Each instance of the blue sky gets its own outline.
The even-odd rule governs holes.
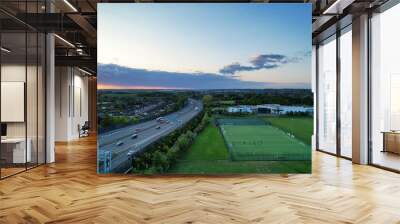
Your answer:
[[[114,64],[144,71],[143,74],[135,74],[125,86],[144,86],[136,81],[146,77],[139,77],[135,82],[135,76],[145,76],[146,72],[161,71],[165,74],[174,74],[193,76],[205,74],[209,75],[224,76],[224,79],[234,81],[240,89],[240,81],[247,82],[259,82],[256,88],[262,87],[264,82],[266,87],[275,83],[289,88],[302,83],[309,86],[311,78],[311,62],[310,58],[311,44],[311,4],[260,4],[256,3],[232,4],[98,4],[98,62],[104,64]],[[116,85],[123,80],[113,83],[109,78],[105,84],[101,82],[102,71],[98,70],[100,84]],[[147,86],[156,86],[163,87],[162,83],[146,83]],[[176,88],[185,88],[177,84]],[[187,88],[195,88],[195,86],[188,86]]]

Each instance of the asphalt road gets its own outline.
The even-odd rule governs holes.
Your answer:
[[[163,117],[169,122],[160,123],[159,121],[153,120],[122,128],[102,134],[98,136],[98,154],[100,160],[104,160],[105,156],[103,155],[111,155],[111,172],[118,172],[125,169],[125,167],[129,168],[130,164],[130,156],[142,151],[145,150],[145,147],[165,136],[169,134],[189,121],[204,109],[201,101],[190,99],[185,107],[178,111],[165,116]],[[136,138],[131,138],[134,133],[138,134]],[[104,171],[104,167],[99,167],[100,172]]]

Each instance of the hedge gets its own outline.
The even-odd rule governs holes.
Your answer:
[[[179,156],[180,155],[191,147],[198,133],[200,133],[207,125],[211,121],[207,111],[206,113],[201,113],[193,119],[182,128],[176,130],[167,136],[163,138],[149,146],[147,150],[143,153],[132,160],[133,173],[163,173],[167,171],[176,161]]]

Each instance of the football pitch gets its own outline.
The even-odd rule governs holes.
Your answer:
[[[311,173],[311,150],[309,145],[305,144],[290,136],[284,131],[274,126],[269,126],[269,121],[262,118],[255,117],[238,118],[226,117],[224,118],[215,118],[215,122],[211,122],[197,137],[191,148],[178,158],[177,162],[168,172],[172,174],[228,174],[251,173]],[[227,140],[223,135],[221,130],[221,126],[228,127],[229,141],[233,142],[238,141],[235,148],[228,149]],[[304,159],[304,154],[307,160],[295,160],[294,156],[300,153],[303,157],[299,159]],[[233,150],[238,151],[235,157],[241,156],[236,160],[231,160]],[[291,126],[304,125],[293,120],[290,124]],[[289,159],[282,156],[284,155],[288,156],[289,151],[291,156]],[[267,133],[272,134],[269,138]],[[310,119],[311,124],[312,126],[312,119]]]
[[[271,125],[263,120],[254,118],[252,119],[222,119],[218,120],[218,123],[228,149],[230,159],[233,161],[307,161],[311,160],[311,152],[310,147],[297,139],[291,133],[287,133],[282,130]]]

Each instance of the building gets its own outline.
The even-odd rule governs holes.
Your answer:
[[[254,105],[256,106],[248,105],[241,105],[228,107],[226,110],[230,113],[256,113],[265,114],[284,115],[290,113],[303,113],[312,114],[313,112],[313,107],[297,106],[290,106],[275,104],[264,104],[262,105]]]
[[[303,113],[312,114],[313,112],[313,107],[297,106],[285,106],[283,105],[279,107],[279,114],[297,113]]]
[[[67,1],[51,1],[47,0],[33,1],[0,1],[0,33],[1,55],[0,59],[1,101],[1,111],[2,141],[9,142],[0,144],[0,178],[2,179],[41,165],[55,162],[55,142],[67,142],[80,139],[80,128],[86,124],[89,125],[91,133],[96,133],[97,118],[96,111],[97,82],[96,73],[97,66],[96,57],[96,17],[94,1],[87,1],[78,5],[71,4]],[[18,149],[19,153],[13,153],[11,149]]]
[[[313,49],[312,53],[313,67],[313,91],[315,95],[314,118],[315,122],[314,127],[314,149],[348,159],[357,164],[370,165],[400,172],[400,154],[391,152],[387,147],[387,140],[399,138],[397,134],[390,131],[400,130],[400,123],[398,106],[399,84],[400,65],[394,55],[400,50],[399,38],[400,32],[394,28],[396,23],[400,20],[400,3],[393,1],[382,1],[376,2],[366,7],[369,2],[364,4],[356,1],[350,1],[346,4],[341,5],[344,1],[334,1],[333,5],[341,6],[337,8],[328,6],[323,13],[341,13],[340,17],[333,19],[332,24],[326,27],[320,23],[324,18],[317,18],[313,24]],[[355,14],[344,11],[356,9],[359,13]]]
[[[227,108],[227,112],[232,113],[253,113],[257,111],[257,110],[256,106],[246,105],[240,105],[236,106],[231,106]]]
[[[303,113],[312,114],[314,109],[312,108],[314,107],[298,106],[293,106],[274,104],[265,104],[261,105],[257,105],[257,112],[260,113],[271,114],[280,115],[284,115],[290,113]]]
[[[262,105],[258,105],[257,108],[257,112],[263,114],[279,114],[279,109],[280,105],[278,104],[264,104]]]

